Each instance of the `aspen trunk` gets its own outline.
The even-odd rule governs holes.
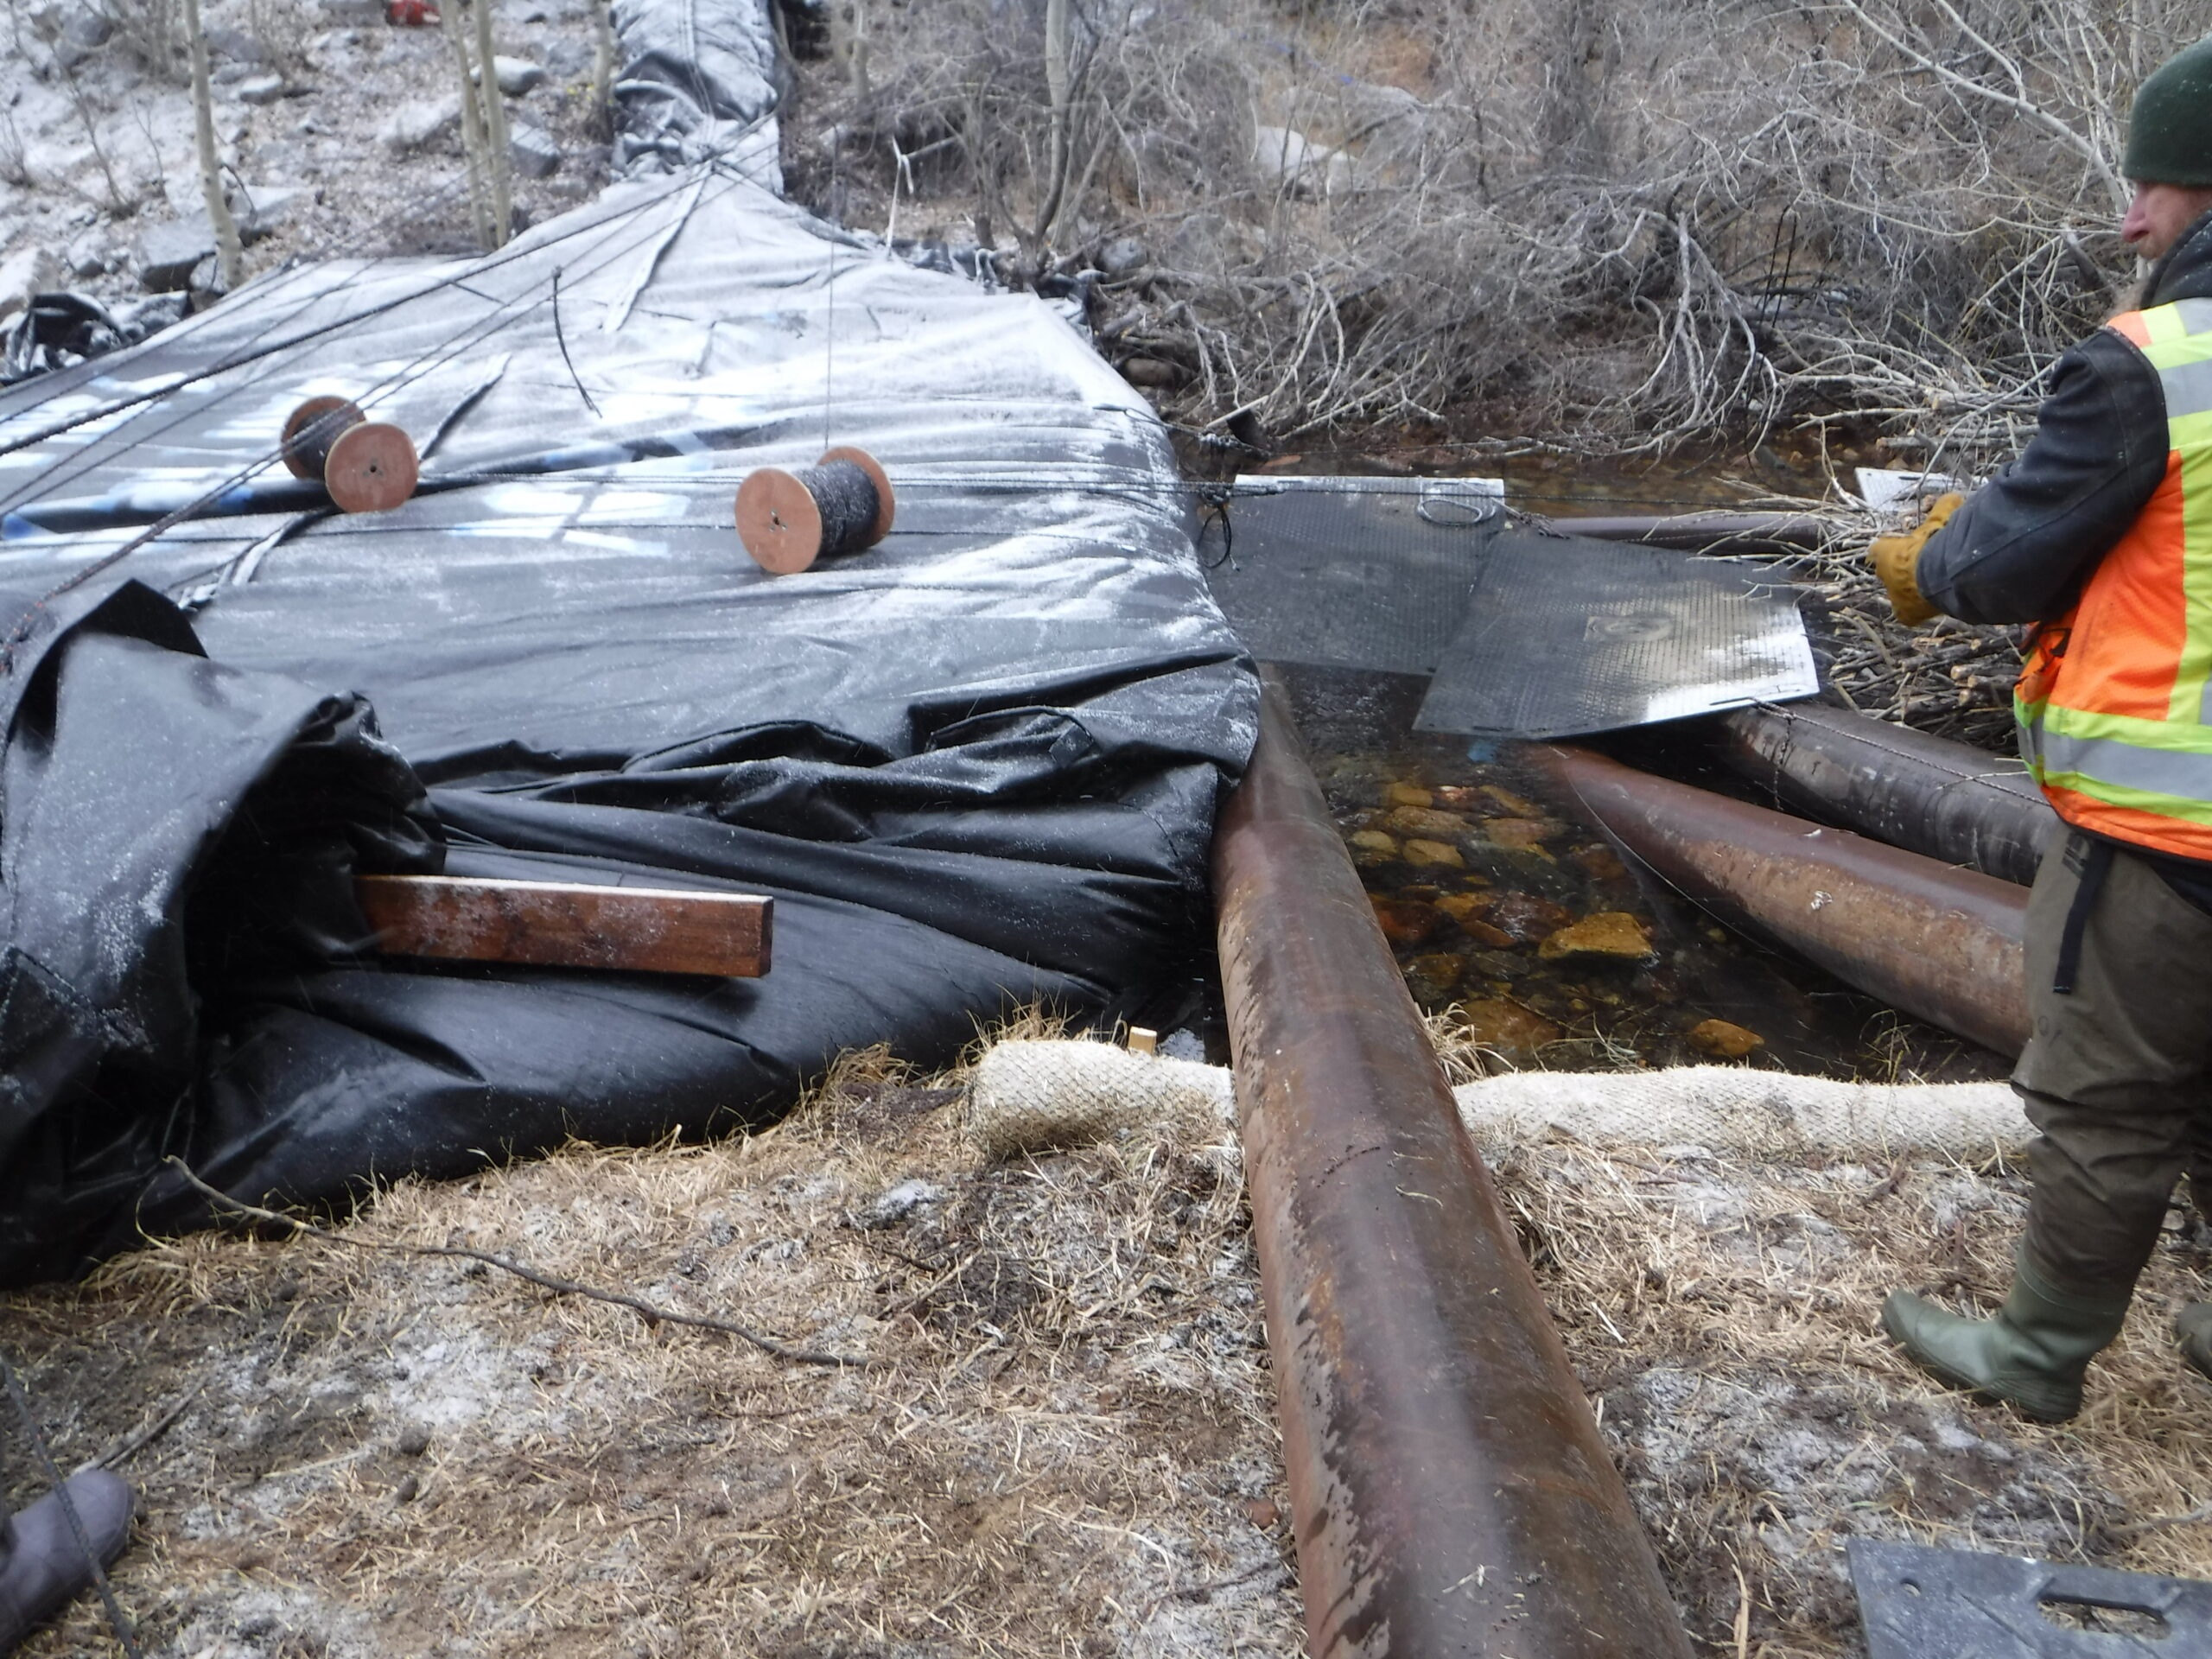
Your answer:
[[[503,245],[510,238],[512,220],[512,181],[509,132],[494,67],[495,53],[489,0],[474,0],[478,63],[478,81],[485,118],[487,174],[490,186],[495,245]]]
[[[242,250],[239,234],[224,192],[213,127],[208,50],[201,26],[198,0],[182,0],[183,23],[187,36],[197,151],[205,203],[216,240],[219,272],[226,293],[235,289],[242,277]]]

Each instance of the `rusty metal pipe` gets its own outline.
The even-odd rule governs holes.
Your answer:
[[[2022,951],[2027,891],[2012,883],[1643,772],[1586,750],[1531,746],[1527,756],[1629,852],[1688,898],[1737,929],[1813,961],[1837,978],[1910,1014],[2009,1056],[2018,1053],[2029,1030]]]
[[[1721,757],[1731,768],[1771,791],[1785,805],[1950,864],[1965,865],[2007,881],[2032,883],[2044,842],[2058,821],[2020,762],[1845,709],[1807,703],[1734,710],[1719,719]]]
[[[1281,691],[1268,689],[1254,759],[1217,827],[1214,859],[1221,963],[1308,1631],[1313,1659],[1484,1656],[1520,1659],[1688,1659],[1689,1643],[1510,1224],[1457,1114],[1449,1089],[1297,740]]]

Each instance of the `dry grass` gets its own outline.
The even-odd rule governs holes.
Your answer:
[[[203,1236],[151,1247],[84,1284],[10,1298],[4,1325],[66,1465],[96,1455],[183,1401],[177,1421],[124,1465],[145,1494],[145,1521],[118,1582],[158,1653],[175,1658],[567,1654],[841,1656],[1295,1654],[1302,1643],[1247,1214],[1235,1149],[1144,1138],[1008,1164],[986,1162],[963,1133],[957,1076],[915,1080],[874,1054],[850,1061],[781,1128],[708,1147],[588,1148],[451,1186],[399,1185],[345,1230],[361,1244],[474,1244],[555,1272],[868,1357],[865,1368],[793,1367],[727,1339],[546,1294],[480,1268],[334,1243]],[[2171,1232],[2123,1343],[2096,1365],[2090,1409],[2073,1426],[2038,1428],[1926,1385],[1875,1333],[1878,1296],[1897,1284],[1985,1303],[2002,1291],[2024,1185],[2002,1165],[1754,1166],[1679,1147],[1599,1148],[1561,1141],[1487,1149],[1564,1335],[1698,1638],[1768,1659],[1861,1652],[1839,1543],[1850,1535],[1909,1538],[2212,1575],[2212,1523],[2190,1519],[2212,1494],[2212,1387],[2183,1371],[2164,1334],[2173,1306],[2206,1291],[2207,1234]],[[29,1648],[33,1656],[112,1650],[84,1605]],[[35,1484],[11,1446],[9,1497]]]
[[[2044,1428],[1930,1387],[1878,1333],[1875,1313],[1888,1289],[1908,1287],[1986,1308],[2002,1297],[2025,1198],[2024,1179],[1999,1164],[1974,1169],[1918,1160],[1890,1166],[1783,1167],[1711,1158],[1693,1148],[1593,1148],[1564,1141],[1495,1154],[1501,1186],[1696,1637],[1730,1650],[1747,1585],[1750,1653],[1776,1659],[1863,1653],[1840,1546],[1851,1535],[1915,1540],[2198,1577],[2212,1573],[2212,1386],[2185,1370],[2172,1349],[2169,1324],[2178,1304],[2212,1294],[2207,1235],[2194,1228],[2171,1232],[2154,1263],[2122,1341],[2092,1368],[2090,1405],[2074,1424]]]
[[[569,1152],[453,1186],[398,1185],[346,1230],[361,1243],[473,1243],[567,1275],[868,1357],[865,1370],[790,1366],[726,1339],[542,1292],[480,1267],[302,1241],[192,1236],[116,1262],[83,1286],[12,1298],[5,1323],[67,1465],[92,1456],[184,1397],[177,1423],[124,1466],[145,1495],[141,1537],[117,1581],[160,1652],[184,1656],[463,1654],[1082,1655],[1295,1650],[1297,1617],[1257,1298],[1234,1151],[1131,1141],[1023,1163],[987,1165],[962,1135],[957,1090],[905,1081],[876,1058],[844,1071],[781,1128],[713,1147]],[[110,1651],[95,1613],[79,1606],[31,1653]],[[28,1459],[14,1452],[10,1495],[26,1495]]]

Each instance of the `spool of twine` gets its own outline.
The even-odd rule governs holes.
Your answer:
[[[748,475],[738,491],[734,515],[741,541],[754,561],[772,575],[792,574],[808,569],[819,556],[861,551],[880,541],[892,527],[895,509],[891,485],[880,465],[864,451],[849,447],[829,449],[813,467],[794,471],[763,467]]]
[[[359,408],[344,397],[324,396],[306,400],[293,411],[283,429],[282,451],[285,466],[297,478],[323,481],[335,506],[348,513],[390,510],[411,498],[419,479],[419,461],[411,442],[402,429],[390,423],[368,421]]]

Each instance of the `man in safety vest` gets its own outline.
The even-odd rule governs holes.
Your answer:
[[[2141,86],[2133,109],[2124,171],[2137,190],[2121,233],[2151,266],[2140,303],[2059,360],[2034,438],[2014,464],[1967,500],[1947,496],[1912,534],[1879,539],[1872,551],[1899,619],[1914,625],[1940,610],[1974,623],[2036,623],[2015,700],[2024,757],[2067,830],[2044,857],[2029,906],[2025,950],[2033,1033],[2012,1078],[2040,1135],[2029,1153],[2033,1192],[2011,1294],[1993,1319],[1966,1319],[1902,1291],[1885,1303],[1883,1326],[1914,1361],[1942,1380],[1998,1399],[2040,1421],[2063,1421],[2078,1411],[2088,1361],[2117,1336],[2181,1173],[2190,1173],[2193,1201],[2212,1213],[2212,39],[2174,56]],[[2183,1356],[2212,1376],[2212,1305],[2196,1304],[2178,1321]]]

